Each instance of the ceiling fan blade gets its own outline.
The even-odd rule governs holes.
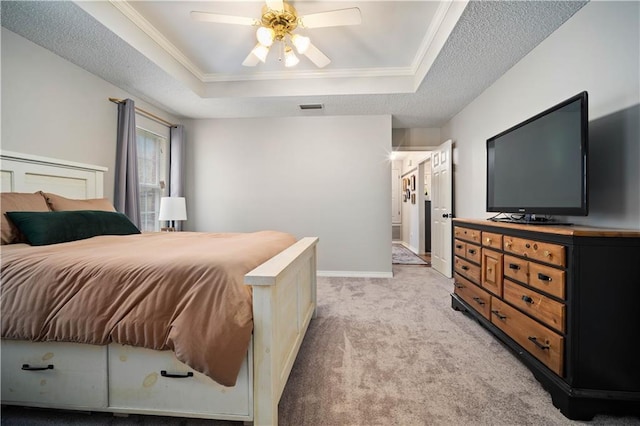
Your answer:
[[[252,26],[259,26],[260,22],[254,18],[237,16],[227,15],[205,12],[195,11],[191,11],[191,18],[199,21],[227,24],[245,25]]]
[[[332,61],[314,45],[310,43],[308,48],[303,54],[308,57],[317,67],[322,68],[329,64]]]
[[[283,0],[265,0],[267,7],[272,10],[276,10],[280,11],[284,10],[284,4]]]
[[[242,63],[243,66],[249,67],[253,67],[257,65],[260,61],[260,60],[257,56],[253,54],[253,51],[251,51]]]
[[[362,23],[360,8],[355,7],[351,8],[343,9],[311,14],[299,17],[298,22],[303,28],[314,28],[338,26],[353,25],[358,25]]]

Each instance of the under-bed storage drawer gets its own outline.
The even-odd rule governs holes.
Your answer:
[[[2,357],[2,403],[7,404],[83,409],[98,409],[107,407],[107,377],[105,368],[107,356],[107,346],[102,346],[60,342],[50,342],[44,343],[3,339],[1,343]]]
[[[178,360],[172,351],[159,351],[110,343],[108,352],[109,372],[109,411],[131,412],[157,414],[172,414],[181,413],[187,416],[195,414],[204,418],[208,417],[208,413],[218,413],[215,418],[221,418],[219,414],[228,415],[231,420],[251,420],[253,415],[252,377],[253,373],[247,362],[247,358],[251,359],[252,347],[250,346],[249,355],[244,361],[236,385],[231,388],[222,386],[207,376],[197,372]],[[166,377],[172,374],[179,377]]]

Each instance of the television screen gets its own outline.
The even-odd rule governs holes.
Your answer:
[[[487,140],[487,211],[494,212],[546,215],[563,215],[586,216],[588,212],[587,193],[588,93],[583,92]]]

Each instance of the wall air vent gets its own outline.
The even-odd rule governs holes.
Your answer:
[[[323,104],[303,104],[299,105],[299,108],[304,111],[305,110],[320,110],[324,108]]]

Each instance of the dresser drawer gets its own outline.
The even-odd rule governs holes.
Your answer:
[[[554,244],[519,238],[508,236],[504,236],[504,251],[557,266],[566,266],[566,257],[565,246]]]
[[[503,285],[503,299],[519,309],[563,334],[565,330],[565,305],[547,297],[533,290],[526,288],[505,278]]]
[[[462,239],[463,240],[472,242],[476,244],[480,244],[481,238],[481,231],[473,229],[456,226],[454,228],[454,237],[458,239]]]
[[[106,346],[59,342],[37,342],[10,340],[1,340],[2,357],[1,396],[3,404],[30,405],[80,409],[98,409],[107,407],[107,376],[106,372],[107,350]]]
[[[476,263],[480,264],[481,260],[481,247],[470,243],[466,243],[466,250],[465,257],[466,259]]]
[[[529,277],[528,284],[533,287],[558,298],[565,299],[566,277],[565,271],[542,265],[533,262],[529,262]]]
[[[454,241],[454,254],[459,257],[464,258],[466,257],[466,242],[456,239]]]
[[[504,276],[526,284],[528,284],[529,274],[529,262],[525,260],[508,255],[504,255]]]
[[[562,376],[563,372],[564,348],[564,338],[521,312],[505,303],[497,298],[493,297],[491,301],[491,322],[503,331],[555,373]]]
[[[472,263],[457,256],[454,259],[454,270],[469,279],[476,283],[480,283],[481,271],[480,266]]]
[[[490,302],[491,298],[490,294],[486,292],[472,282],[457,274],[454,274],[454,283],[455,287],[454,292],[458,295],[472,307],[487,319],[490,319]]]
[[[482,252],[482,265],[481,286],[495,295],[500,297],[502,296],[503,266],[503,254],[483,247]]]
[[[230,388],[222,386],[207,376],[196,371],[179,361],[171,351],[159,351],[116,344],[110,344],[108,358],[109,365],[109,407],[115,411],[125,411],[132,409],[159,413],[166,412],[191,414],[200,413],[222,413],[232,416],[250,416],[252,408],[251,379],[252,372],[249,368],[246,357],[243,363],[235,386]],[[183,377],[167,377],[168,374]]]
[[[501,234],[492,233],[483,231],[481,240],[484,247],[488,247],[493,248],[498,250],[502,250],[503,244],[502,245],[503,238]]]

